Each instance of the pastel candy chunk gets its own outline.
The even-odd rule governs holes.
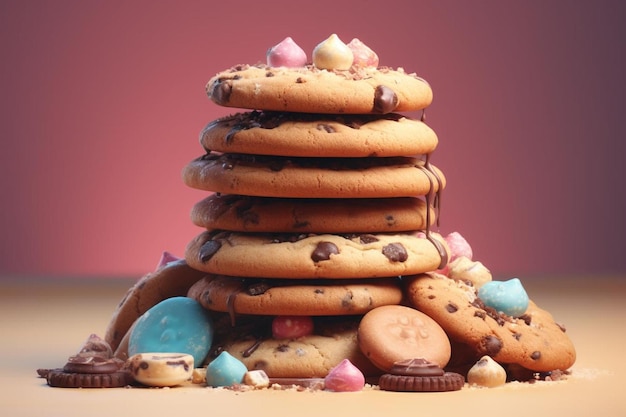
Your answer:
[[[154,352],[173,352],[191,354],[196,364],[201,364],[209,352],[213,339],[213,324],[209,313],[195,300],[185,297],[173,297],[162,301],[151,308],[138,319],[131,331],[128,349],[129,357],[139,353]]]
[[[448,245],[450,249],[450,262],[458,258],[459,257],[464,256],[471,260],[472,260],[473,256],[473,252],[471,247],[468,241],[458,232],[452,232],[445,237],[445,240]]]
[[[379,63],[379,59],[376,53],[361,41],[357,38],[353,38],[347,45],[353,53],[353,66],[370,67],[377,67]]]
[[[365,377],[361,371],[347,359],[343,359],[338,365],[331,369],[325,379],[325,389],[337,392],[349,392],[360,391],[365,386]]]
[[[303,49],[295,43],[291,37],[287,37],[278,44],[268,49],[266,55],[267,65],[271,67],[304,67],[307,62],[307,56]]]
[[[317,45],[313,51],[312,58],[316,68],[329,70],[348,70],[352,65],[354,57],[352,51],[336,34],[332,34],[329,38]]]
[[[525,313],[529,304],[529,298],[519,279],[515,278],[506,281],[492,281],[484,283],[478,290],[478,296],[486,306],[490,307],[498,311],[513,317],[519,317]]]
[[[467,380],[470,385],[473,385],[490,388],[505,385],[507,376],[504,368],[490,357],[485,355],[469,369],[467,376]]]
[[[171,263],[180,260],[180,258],[174,255],[167,251],[164,251],[155,269],[157,271]]]
[[[208,386],[215,387],[224,387],[242,383],[244,376],[248,371],[246,367],[242,362],[231,355],[227,352],[223,351],[207,366],[206,373],[206,382]]]
[[[294,339],[308,335],[313,334],[314,324],[312,318],[309,316],[276,316],[272,322],[272,334],[275,339]]]
[[[179,385],[191,380],[194,369],[194,359],[190,354],[167,353],[141,353],[132,356],[128,360],[128,366],[135,380],[145,385],[157,387],[170,387]]]
[[[471,282],[474,288],[479,288],[487,282],[492,281],[492,275],[488,268],[487,268],[480,262],[474,261],[464,256],[462,256],[449,263],[448,268],[448,277],[458,281]]]

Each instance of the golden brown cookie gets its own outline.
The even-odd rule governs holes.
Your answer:
[[[576,356],[575,349],[563,326],[556,323],[551,314],[531,302],[525,314],[518,318],[507,316],[487,307],[478,299],[474,288],[441,275],[433,274],[422,274],[414,277],[406,278],[406,292],[409,302],[418,309],[431,317],[441,325],[452,340],[465,346],[473,352],[476,360],[484,355],[488,355],[497,362],[505,364],[515,364],[534,371],[566,370],[574,364]]]
[[[224,350],[243,362],[249,370],[261,369],[265,371],[270,378],[322,378],[344,359],[348,359],[366,375],[379,375],[380,371],[360,352],[357,340],[357,328],[361,316],[329,317],[314,317],[314,333],[294,339],[274,339],[271,334],[272,317],[252,316],[239,318],[236,326],[231,327],[227,314],[222,323],[217,319],[213,356]]]
[[[116,351],[118,346],[136,319],[152,307],[167,298],[186,295],[190,286],[207,274],[201,271],[195,270],[188,266],[184,260],[178,260],[168,264],[151,273],[147,274],[129,289],[117,307],[106,329],[105,339],[110,345],[113,351]]]
[[[311,66],[297,68],[271,67],[262,64],[252,65],[239,65],[219,73],[210,79],[206,87],[207,94],[212,101],[222,106],[250,109],[312,113],[352,114],[387,113],[413,111],[423,109],[430,105],[433,95],[428,83],[414,74],[408,74],[402,68],[394,69],[383,67],[361,67],[343,71],[335,70],[321,70]]]
[[[404,197],[381,199],[297,199],[256,197],[227,194],[213,194],[194,205],[191,214],[192,223],[204,228],[248,232],[326,233],[366,233],[423,230],[427,228],[426,204],[422,198]],[[430,223],[431,227],[436,219],[435,210],[431,209]]]
[[[447,262],[448,249],[442,237],[432,232],[429,239],[415,233],[338,235],[332,234],[251,234],[223,231],[205,231],[190,242],[186,250],[186,260],[192,268],[219,275],[261,278],[286,278],[290,279],[329,278],[370,278],[409,275],[438,269]]]
[[[379,306],[400,303],[403,297],[398,278],[369,279],[359,280],[353,279],[344,281],[336,280],[293,280],[247,279],[209,275],[192,285],[188,293],[188,297],[195,299],[207,309],[234,314],[271,315],[305,315],[318,316],[363,314]]]
[[[186,185],[193,188],[227,194],[237,194],[253,196],[309,198],[374,198],[423,196],[442,190],[445,186],[445,178],[439,169],[419,158],[413,157],[367,158],[292,158],[239,154],[222,154],[210,153],[191,161],[183,170],[183,178]]]
[[[435,149],[439,140],[434,131],[423,122],[397,114],[377,115],[324,115],[303,113],[263,112],[255,112],[239,113],[212,121],[205,127],[200,136],[200,141],[205,150],[218,152],[303,157],[379,157],[410,156],[432,153]]]

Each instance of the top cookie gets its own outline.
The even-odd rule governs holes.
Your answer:
[[[432,91],[428,83],[414,74],[407,74],[402,68],[394,69],[383,67],[364,67],[348,70],[322,70],[310,65],[298,68],[270,67],[263,64],[255,65],[239,65],[219,73],[210,79],[206,87],[207,94],[212,101],[221,106],[265,110],[336,114],[346,113],[357,114],[380,114],[420,110],[429,106],[433,97]]]

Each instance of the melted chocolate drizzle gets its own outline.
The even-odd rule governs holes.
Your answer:
[[[441,243],[431,235],[431,207],[435,210],[436,215],[435,224],[439,227],[439,217],[441,206],[441,191],[443,183],[440,177],[430,163],[430,154],[426,154],[423,166],[418,167],[425,172],[430,184],[429,192],[425,197],[427,207],[426,216],[426,227],[425,231],[426,237],[437,249],[441,258],[441,261],[438,269],[444,268],[448,262],[448,256],[447,252]],[[433,179],[433,176],[437,182],[437,188],[435,192]],[[424,112],[421,117],[424,118]]]

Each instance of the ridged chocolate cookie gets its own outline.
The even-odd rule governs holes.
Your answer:
[[[315,278],[369,278],[408,275],[435,270],[446,265],[449,248],[439,234],[431,233],[429,238],[423,237],[416,233],[339,235],[331,234],[310,235],[306,234],[251,234],[223,231],[204,231],[188,244],[186,251],[186,260],[192,268],[220,275],[247,277],[304,279]]]
[[[365,158],[292,158],[239,154],[223,154],[209,153],[190,162],[183,170],[183,178],[186,185],[193,188],[227,194],[237,194],[254,196],[298,198],[374,198],[423,196],[442,190],[445,186],[445,179],[441,171],[426,161],[415,157]]]
[[[396,232],[416,230],[423,230],[427,228],[427,212],[425,200],[419,198],[405,197],[382,199],[297,199],[256,197],[227,194],[214,194],[195,204],[191,212],[192,223],[207,229],[217,229],[246,232],[328,233],[357,233]],[[431,209],[430,218],[430,227],[434,224],[436,217],[435,210]]]
[[[516,364],[528,369],[539,372],[568,369],[574,364],[576,356],[575,349],[563,326],[556,323],[551,314],[541,309],[531,301],[526,313],[517,319],[485,307],[477,296],[474,288],[441,275],[433,274],[422,274],[406,279],[406,294],[410,303],[439,323],[453,341],[463,344],[474,353],[476,359],[486,355],[502,364]]]
[[[358,280],[354,279],[342,281],[338,280],[293,280],[247,279],[232,277],[209,275],[193,285],[188,292],[188,297],[195,299],[207,309],[214,311],[227,312],[233,315],[240,314],[263,315],[296,315],[319,316],[364,314],[377,307],[385,305],[398,305],[403,298],[399,280],[395,278],[371,279]]]
[[[414,74],[408,74],[402,68],[394,69],[383,67],[364,67],[342,71],[338,70],[321,70],[310,65],[298,68],[270,67],[262,64],[252,65],[239,65],[217,74],[209,80],[206,89],[209,98],[218,105],[238,108],[311,113],[354,114],[384,113],[413,111],[426,108],[432,102],[433,94],[428,83]]]
[[[243,362],[249,370],[261,369],[265,371],[270,378],[324,378],[332,368],[339,364],[344,359],[348,359],[367,376],[375,376],[381,373],[359,350],[357,338],[357,327],[361,316],[332,317],[314,317],[314,333],[294,339],[273,339],[271,330],[272,316],[250,316],[240,318],[233,328],[227,315],[221,321],[217,318],[213,357],[224,350]]]
[[[302,113],[268,112],[255,112],[240,113],[212,121],[205,127],[200,136],[200,141],[205,150],[230,153],[258,154],[303,157],[371,157],[411,156],[432,153],[435,149],[439,140],[434,131],[424,123],[398,114],[378,115],[326,115]]]

